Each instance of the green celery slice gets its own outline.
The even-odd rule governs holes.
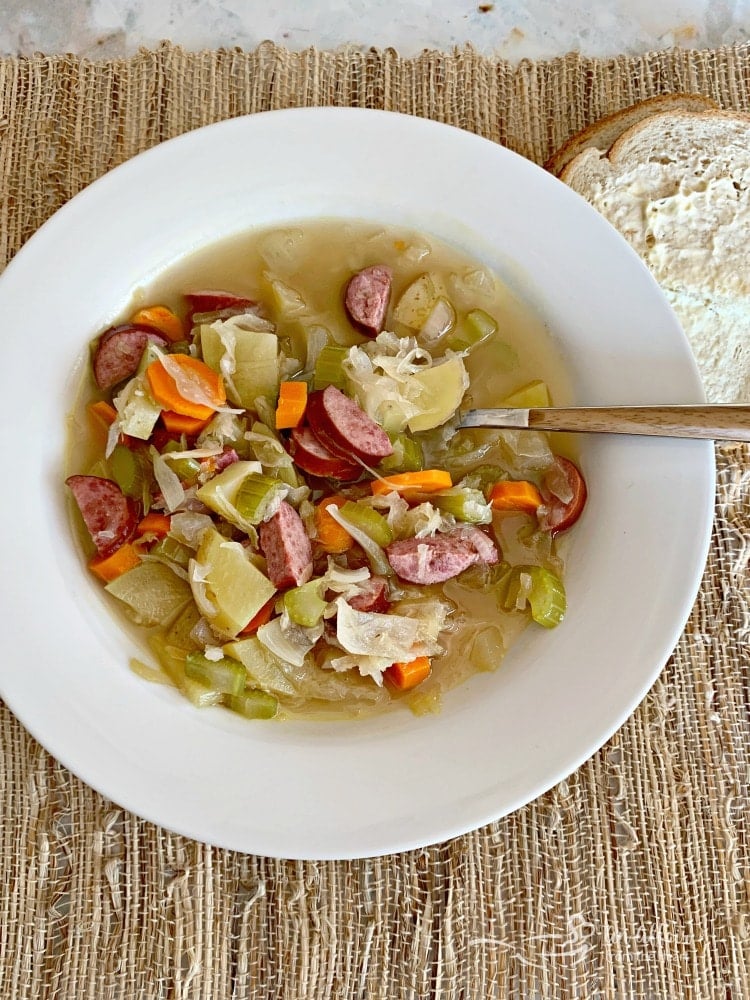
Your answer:
[[[423,448],[418,441],[406,434],[394,433],[390,437],[394,450],[392,454],[383,459],[379,468],[388,474],[401,472],[418,471],[424,468]]]
[[[312,580],[307,583],[286,591],[284,595],[284,607],[292,622],[301,626],[311,628],[319,623],[327,606],[327,602],[320,597],[320,580]]]
[[[531,579],[531,584],[527,599],[532,619],[537,623],[547,628],[554,628],[563,620],[566,610],[566,596],[564,586],[560,578],[545,568],[538,566],[521,565],[513,567],[508,580],[503,605],[506,611],[518,609],[518,600],[521,589],[521,574],[527,574]]]
[[[386,518],[370,507],[353,501],[348,501],[339,508],[343,516],[351,522],[353,526],[360,529],[381,547],[388,545],[393,541],[393,532]]]
[[[117,444],[108,460],[112,479],[116,482],[124,494],[137,499],[142,497],[145,478],[143,465],[139,457],[133,450],[122,444]]]
[[[234,499],[234,505],[242,517],[246,519],[253,524],[258,524],[263,521],[275,502],[287,492],[285,486],[280,480],[258,474],[251,474],[244,479]]]
[[[173,537],[168,535],[158,541],[151,550],[151,554],[155,555],[168,560],[185,569],[189,566],[189,561],[193,554],[190,548]]]
[[[214,661],[207,658],[201,652],[189,652],[185,659],[185,673],[187,678],[198,682],[222,694],[237,695],[243,691],[246,683],[246,673],[244,667],[237,661],[223,656],[221,660]]]
[[[321,349],[315,364],[313,382],[313,388],[317,390],[324,389],[329,385],[333,385],[342,391],[346,391],[348,380],[342,364],[349,354],[349,348],[332,345],[327,345]]]
[[[273,718],[278,712],[278,702],[277,698],[266,692],[258,690],[246,690],[236,695],[228,695],[223,699],[226,707],[248,719],[266,719]]]
[[[481,490],[463,487],[454,487],[429,495],[430,502],[441,511],[450,515],[463,522],[479,524],[480,523],[492,523],[492,511]]]

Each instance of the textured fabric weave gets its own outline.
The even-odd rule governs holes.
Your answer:
[[[611,998],[750,998],[750,839],[747,808],[750,740],[748,563],[750,559],[750,448],[719,447],[716,522],[706,574],[694,611],[666,670],[637,712],[592,760],[541,799],[496,824],[440,846],[383,859],[334,863],[288,862],[241,855],[192,842],[128,815],[75,779],[32,740],[5,707],[0,707],[0,865],[0,997],[78,1000],[215,1000],[251,998]],[[573,132],[602,115],[658,92],[698,90],[730,108],[749,110],[750,49],[743,47],[701,52],[673,51],[607,60],[567,58],[515,67],[465,50],[401,59],[394,51],[289,52],[266,43],[254,52],[222,51],[189,55],[168,45],[125,61],[93,63],[66,56],[0,60],[0,266],[62,204],[105,171],[164,139],[224,117],[288,106],[334,104],[389,108],[456,124],[541,162]]]

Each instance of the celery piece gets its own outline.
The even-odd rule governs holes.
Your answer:
[[[492,523],[492,509],[481,490],[464,487],[454,487],[431,494],[429,499],[432,504],[444,513],[452,515],[459,521],[478,524]]]
[[[333,385],[344,392],[347,388],[347,376],[342,364],[349,354],[349,348],[331,345],[327,345],[321,349],[316,362],[314,371],[313,386],[315,390],[325,389],[328,385]]]
[[[276,697],[264,691],[248,689],[236,695],[227,695],[223,701],[226,707],[248,719],[269,719],[274,717],[278,710],[278,701]]]
[[[522,565],[513,567],[508,579],[506,592],[502,603],[505,610],[520,609],[518,604],[527,602],[531,610],[531,616],[534,621],[547,628],[553,628],[562,621],[566,611],[566,597],[563,584],[559,577],[544,568],[539,566]]]
[[[167,459],[170,467],[184,484],[192,485],[196,482],[201,470],[200,464],[196,459],[188,458],[170,459],[170,454],[174,452],[184,451],[184,447],[180,442],[172,440],[166,443],[161,453],[165,459]]]
[[[186,651],[169,643],[164,635],[153,635],[148,639],[152,649],[158,658],[163,671],[178,690],[188,698],[194,706],[200,708],[209,707],[217,704],[221,701],[222,693],[186,676]]]
[[[422,470],[424,466],[423,450],[420,443],[406,434],[395,433],[389,436],[394,449],[392,454],[380,462],[380,469],[387,474]]]
[[[393,531],[385,518],[371,507],[352,501],[348,501],[339,508],[343,516],[355,527],[362,531],[381,547],[388,545],[393,541]]]
[[[487,340],[497,332],[499,326],[492,316],[480,309],[475,309],[467,313],[464,324],[451,335],[445,344],[451,349],[457,351],[471,351]]]
[[[237,661],[224,656],[219,660],[209,660],[202,652],[189,652],[185,659],[185,673],[187,678],[196,681],[224,694],[237,695],[243,691],[246,683],[246,673],[244,667]]]
[[[285,496],[287,491],[285,485],[280,480],[258,474],[251,474],[244,479],[234,499],[234,505],[241,516],[253,524],[258,524],[265,520],[268,513],[279,500]]]
[[[148,341],[143,351],[137,370],[137,375],[144,375],[146,370],[153,361],[157,360],[165,355],[169,352],[157,344],[152,341]]]
[[[242,485],[249,476],[259,475],[259,463],[249,460],[242,460],[231,464],[198,488],[196,495],[199,500],[212,510],[220,515],[223,520],[250,534],[254,529],[253,524],[241,515],[235,504],[236,499]]]
[[[549,407],[551,403],[549,392],[546,383],[540,380],[535,380],[521,387],[501,401],[500,405],[504,407],[516,407],[525,409]]]
[[[485,499],[489,499],[490,494],[493,486],[497,483],[508,479],[508,473],[500,467],[488,464],[477,467],[467,474],[458,485],[462,487],[476,489],[481,491]]]
[[[198,606],[213,626],[220,631],[234,637],[277,591],[267,576],[252,563],[248,553],[240,543],[226,540],[214,529],[205,529],[191,573],[192,584]]]
[[[284,607],[291,621],[301,626],[310,628],[315,626],[320,621],[327,606],[327,602],[320,597],[320,580],[312,580],[302,585],[292,588],[284,593]]]
[[[124,494],[130,497],[141,499],[143,493],[144,479],[144,469],[140,457],[131,449],[121,444],[117,444],[109,458],[109,466],[111,477],[118,485]]]
[[[128,615],[135,623],[146,627],[158,625],[168,626],[192,598],[189,583],[177,576],[166,564],[155,561],[144,561],[107,584],[105,589],[124,604]]]
[[[192,555],[192,550],[187,546],[171,536],[168,535],[158,541],[151,550],[151,554],[172,562],[186,570]]]
[[[224,695],[218,690],[208,686],[196,680],[186,677],[181,691],[195,707],[200,708],[211,707],[220,704]]]

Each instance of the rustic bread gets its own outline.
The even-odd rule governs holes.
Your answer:
[[[606,152],[623,132],[649,116],[663,112],[680,110],[698,112],[714,109],[718,111],[718,105],[711,99],[698,94],[677,93],[652,97],[632,106],[613,113],[597,121],[583,130],[574,134],[544,165],[545,169],[559,177],[567,165],[579,152],[588,147],[594,147]]]
[[[708,398],[715,402],[750,402],[750,116],[715,110],[692,112],[677,108],[642,118],[614,139],[607,153],[593,147],[584,148],[563,169],[561,178],[599,210],[628,240],[656,277],[685,329],[700,368]]]

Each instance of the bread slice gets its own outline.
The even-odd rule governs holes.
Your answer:
[[[667,111],[683,111],[700,112],[708,110],[718,110],[718,105],[711,99],[699,94],[679,93],[652,97],[600,119],[585,129],[576,133],[558,150],[554,153],[544,165],[545,169],[559,177],[567,165],[579,152],[588,147],[594,147],[603,151],[607,151],[621,134],[647,117]]]
[[[665,292],[685,330],[699,366],[710,402],[750,402],[750,115],[713,110],[698,113],[675,109],[642,118],[616,138],[607,152],[591,147],[583,149],[564,167],[561,178],[586,199],[616,227],[641,256]]]

